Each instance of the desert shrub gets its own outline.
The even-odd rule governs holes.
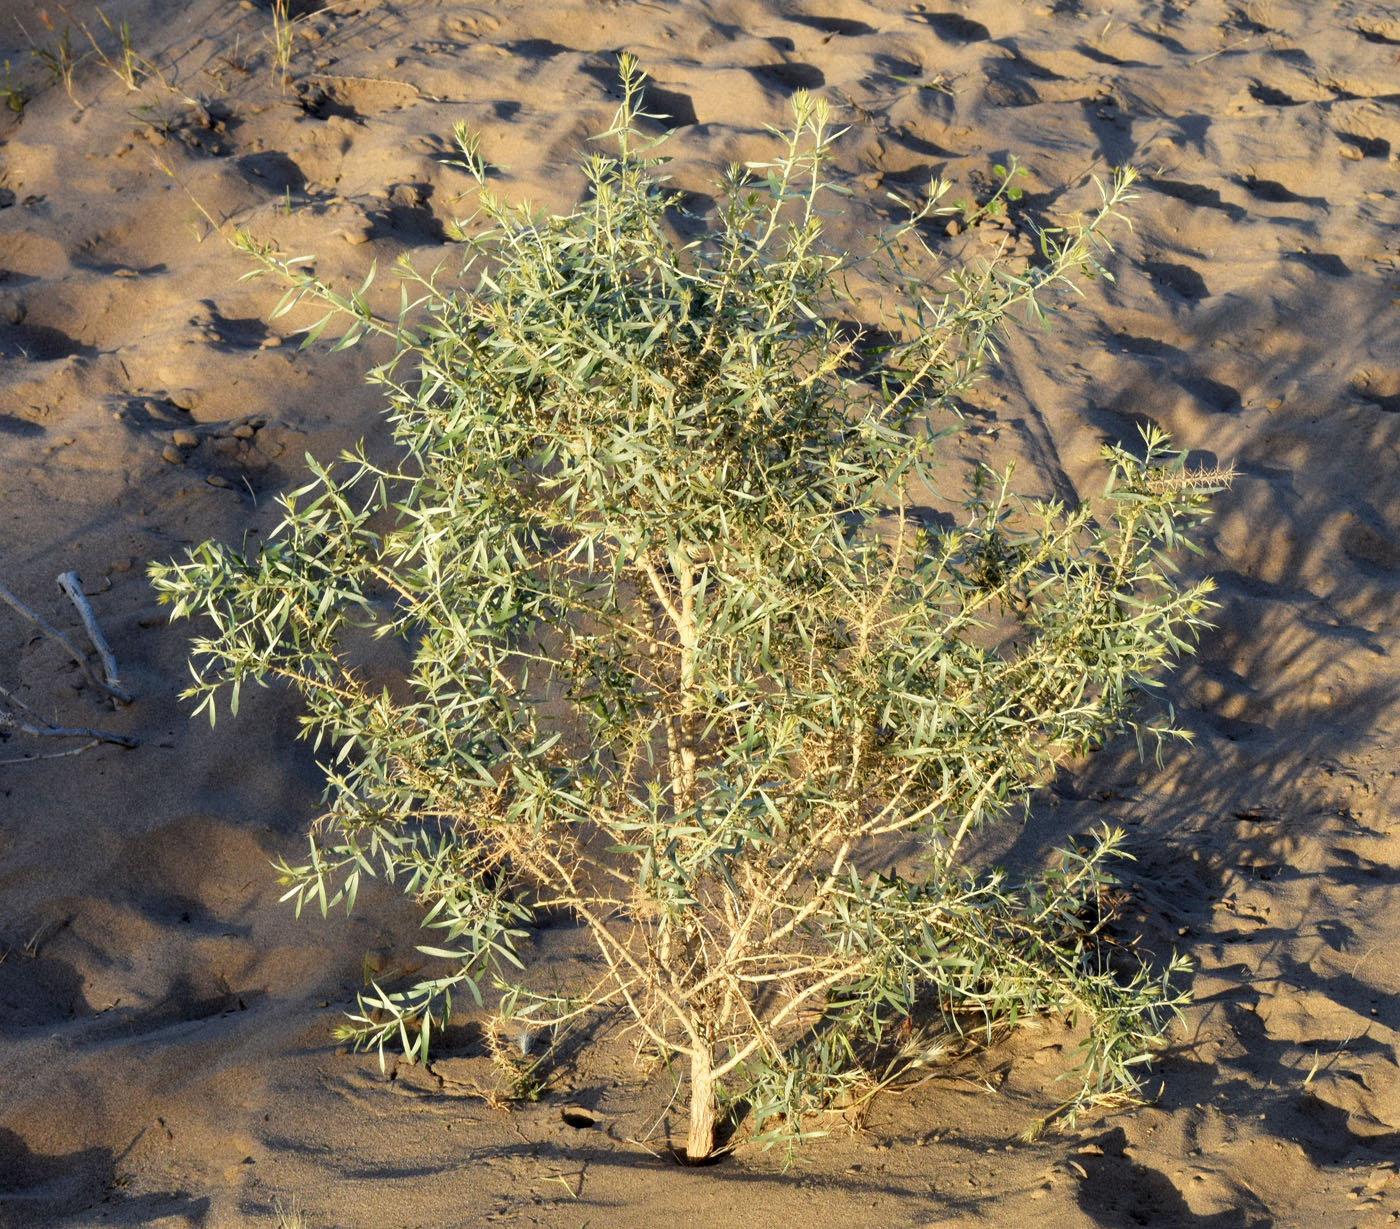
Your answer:
[[[441,974],[400,988],[371,984],[345,1029],[357,1044],[424,1057],[460,993],[534,1029],[619,1008],[654,1052],[689,1064],[689,1158],[712,1152],[717,1112],[742,1100],[764,1140],[800,1130],[804,1114],[856,1096],[873,1063],[958,1049],[1026,1017],[1058,1012],[1087,1025],[1080,1083],[1064,1113],[1136,1093],[1143,1061],[1183,1000],[1164,971],[1102,941],[1118,830],[1086,838],[1025,884],[967,867],[970,833],[1019,814],[1057,763],[1123,729],[1171,733],[1132,714],[1133,698],[1193,639],[1209,586],[1178,587],[1167,558],[1202,515],[1204,488],[1153,433],[1138,452],[1107,449],[1104,496],[1091,509],[1015,498],[1007,474],[974,474],[961,520],[941,529],[918,514],[953,396],[976,379],[1009,316],[1100,272],[1101,230],[1130,194],[1131,172],[1119,172],[1090,216],[1040,234],[1037,258],[941,270],[930,233],[945,209],[941,182],[857,259],[823,247],[824,167],[833,137],[825,105],[802,94],[773,162],[729,171],[711,230],[692,242],[674,239],[669,192],[639,105],[642,75],[624,60],[625,97],[610,133],[617,152],[587,158],[588,199],[566,216],[540,216],[494,196],[475,138],[459,129],[462,164],[479,182],[464,275],[449,290],[405,267],[404,316],[388,322],[269,248],[243,244],[294,282],[281,308],[311,297],[349,318],[344,345],[375,329],[397,340],[397,358],[373,373],[386,386],[399,461],[386,468],[359,450],[286,497],[281,527],[250,555],[210,542],[151,574],[176,616],[203,616],[190,695],[214,719],[216,693],[276,679],[302,695],[305,730],[325,756],[326,802],[305,864],[280,867],[295,906],[352,907],[365,875],[393,881],[422,906]],[[522,972],[535,919],[563,911],[596,947],[599,978],[564,995],[532,989]],[[401,641],[412,663],[393,686],[372,686],[353,663],[352,641],[368,633]],[[852,301],[846,278],[859,275],[894,306]]]

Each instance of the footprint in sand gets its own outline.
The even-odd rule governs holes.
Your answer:
[[[992,34],[986,25],[951,11],[914,13],[915,18],[927,24],[942,41],[955,45],[960,45],[989,40]]]
[[[1204,279],[1197,270],[1187,265],[1158,260],[1143,260],[1142,267],[1155,282],[1164,287],[1180,300],[1193,304],[1210,296],[1210,291]]]
[[[1279,181],[1258,177],[1252,173],[1234,176],[1234,181],[1257,199],[1272,204],[1301,204],[1313,209],[1325,208],[1328,203],[1326,197],[1302,195],[1294,191]]]
[[[50,362],[76,355],[90,357],[96,355],[96,350],[57,328],[25,322],[0,325],[0,360],[36,363]]]
[[[832,36],[847,37],[858,37],[877,33],[876,28],[862,21],[832,16],[806,15],[792,15],[786,19],[795,23],[813,28],[827,36],[822,42],[828,41]]]
[[[355,122],[374,115],[402,109],[413,104],[420,97],[415,87],[390,80],[375,80],[346,77],[322,77],[298,86],[298,102],[305,113],[320,120],[338,116]]]
[[[1363,401],[1387,413],[1400,413],[1400,371],[1381,369],[1362,369],[1353,375],[1350,381],[1351,391]]]
[[[1336,135],[1343,144],[1342,153],[1357,160],[1367,158],[1388,159],[1392,147],[1386,139],[1361,132],[1338,129]]]
[[[1362,18],[1355,26],[1356,31],[1368,42],[1386,45],[1400,45],[1400,19]]]
[[[774,92],[790,95],[800,90],[817,90],[825,86],[825,77],[821,70],[814,65],[797,62],[782,63],[752,67],[748,70],[762,86]]]
[[[464,40],[475,40],[500,28],[502,22],[485,10],[478,9],[465,16],[449,18],[443,21],[441,28],[444,36]]]

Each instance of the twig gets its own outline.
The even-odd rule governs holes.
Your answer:
[[[44,760],[67,757],[80,754],[91,748],[99,745],[99,740],[94,739],[80,746],[61,751],[52,752],[40,755],[25,756],[0,760],[0,766],[8,766],[17,765]]]
[[[22,709],[46,725],[50,724],[40,713],[2,685],[0,685],[0,698]]]
[[[57,583],[77,609],[89,639],[101,662],[108,692],[124,703],[130,703],[134,697],[121,688],[114,656],[104,637],[98,624],[95,615],[82,590],[81,579],[75,571],[69,571],[58,575]]]
[[[13,692],[0,685],[0,698],[26,712],[38,722],[40,729],[0,709],[0,725],[38,736],[59,736],[88,737],[94,740],[110,742],[129,747],[140,745],[140,740],[129,736],[108,734],[83,728],[67,729],[55,726]],[[59,755],[77,754],[74,750],[44,756],[27,758],[54,758]],[[88,742],[80,751],[92,746],[94,742]],[[22,760],[2,761],[7,763],[26,762]]]
[[[22,949],[22,954],[28,959],[32,960],[37,958],[40,947],[61,930],[70,924],[72,920],[71,916],[67,918],[51,918],[41,923],[31,936]]]
[[[218,222],[209,210],[194,194],[174,170],[162,159],[152,153],[151,159],[156,168],[176,183],[195,206],[212,228],[213,232],[224,238],[224,227],[228,225],[229,219],[222,223]]]
[[[1192,66],[1196,66],[1216,57],[1237,49],[1256,38],[1258,34],[1250,34],[1213,52],[1205,54],[1191,61]]]
[[[132,748],[140,745],[140,739],[134,737],[80,727],[65,728],[51,725],[46,722],[42,725],[36,725],[22,720],[7,712],[0,710],[0,728],[6,728],[40,737],[82,737]]]
[[[132,697],[123,692],[113,690],[94,673],[84,654],[80,653],[64,635],[29,608],[0,582],[0,597],[20,614],[35,624],[47,635],[54,639],[65,648],[90,682],[104,692],[112,695],[124,703],[129,703]]]
[[[582,1173],[579,1174],[580,1182],[579,1191],[575,1191],[568,1181],[566,1176],[562,1174],[549,1175],[547,1179],[549,1181],[557,1182],[562,1185],[572,1199],[577,1200],[580,1196],[582,1185],[581,1179]]]

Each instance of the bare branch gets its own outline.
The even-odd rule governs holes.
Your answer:
[[[0,582],[0,597],[22,616],[40,628],[44,633],[63,647],[93,685],[103,692],[124,703],[128,703],[133,698],[124,692],[112,688],[95,674],[85,656],[60,632],[16,597],[4,584]]]
[[[0,728],[6,728],[34,736],[43,737],[79,737],[97,741],[111,743],[128,748],[139,746],[141,742],[139,738],[80,727],[74,728],[65,728],[53,726],[48,724],[38,725],[23,720],[10,713],[0,710]]]
[[[69,571],[59,575],[57,582],[60,588],[70,599],[78,611],[89,639],[101,661],[107,692],[124,703],[130,703],[134,697],[121,687],[114,656],[104,637],[91,606],[83,592],[81,579],[75,571]]]

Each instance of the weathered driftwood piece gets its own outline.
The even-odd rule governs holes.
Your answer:
[[[85,655],[78,650],[69,639],[16,597],[4,584],[0,582],[0,597],[21,615],[37,626],[47,635],[64,647],[91,683],[100,690],[122,703],[130,703],[134,697],[120,688],[110,685],[94,672]]]
[[[67,571],[58,576],[57,583],[77,609],[89,639],[101,662],[108,692],[125,704],[134,698],[121,687],[114,656],[97,622],[96,617],[82,589],[81,577],[74,571]]]

